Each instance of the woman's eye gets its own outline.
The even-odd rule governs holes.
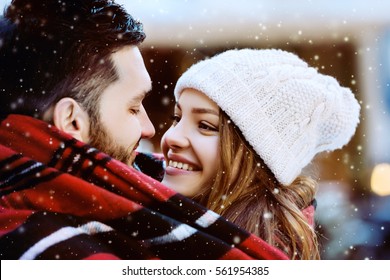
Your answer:
[[[172,121],[172,125],[176,125],[180,120],[180,116],[178,115],[174,115],[171,117]]]
[[[219,130],[213,126],[210,125],[205,123],[200,123],[199,126],[200,129],[210,131],[216,132]]]

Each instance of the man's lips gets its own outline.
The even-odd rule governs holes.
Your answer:
[[[134,151],[139,147],[140,141],[138,141],[134,146],[132,151]]]

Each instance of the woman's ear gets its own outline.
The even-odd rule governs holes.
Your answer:
[[[78,140],[83,142],[88,143],[89,139],[89,119],[88,115],[74,99],[67,97],[60,99],[54,106],[53,113],[53,122],[56,127],[61,130],[71,135]]]

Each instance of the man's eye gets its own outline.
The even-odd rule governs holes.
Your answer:
[[[140,109],[129,109],[130,113],[134,115],[138,115],[136,114],[140,113]]]
[[[210,125],[202,122],[199,124],[199,128],[203,130],[211,131],[216,132],[219,130],[213,126]]]

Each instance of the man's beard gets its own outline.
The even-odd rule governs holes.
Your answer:
[[[130,166],[132,166],[134,159],[132,154],[132,150],[116,144],[115,140],[111,137],[98,117],[91,119],[90,128],[90,139],[89,144],[100,151],[105,153],[111,157],[124,163]]]

